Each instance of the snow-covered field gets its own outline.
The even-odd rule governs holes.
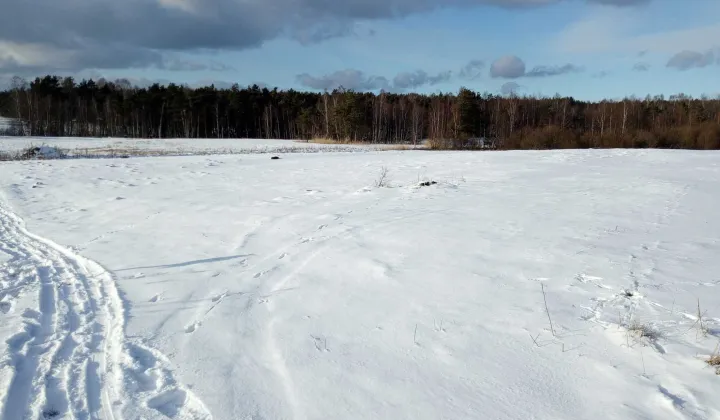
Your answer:
[[[390,145],[379,145],[371,147],[361,145],[343,144],[319,144],[302,141],[262,139],[139,139],[105,138],[43,137],[0,137],[0,152],[14,152],[26,150],[31,147],[39,147],[44,146],[54,148],[69,156],[95,157],[114,157],[127,156],[132,157],[161,155],[165,156],[196,155],[285,153],[298,152],[308,153],[313,152],[361,152],[394,148]]]
[[[418,151],[369,153],[288,154],[275,161],[264,155],[249,155],[11,162],[0,164],[0,260],[0,354],[0,418],[159,419],[720,419],[720,378],[706,362],[720,340],[720,154],[714,152],[593,150],[583,151],[456,153]],[[389,169],[390,187],[374,186],[384,166]],[[419,187],[427,179],[438,184]]]

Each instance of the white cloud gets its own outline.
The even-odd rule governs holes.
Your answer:
[[[720,24],[716,24],[650,33],[638,33],[638,22],[644,20],[640,11],[633,12],[613,10],[603,10],[590,17],[574,23],[565,28],[558,36],[555,43],[555,49],[562,53],[629,53],[636,54],[640,52],[673,54],[689,48],[695,50],[709,50],[720,44]]]
[[[684,50],[671,57],[666,66],[680,70],[687,70],[693,68],[700,68],[715,64],[715,53],[712,51],[708,51],[704,53],[694,51]]]
[[[9,42],[0,40],[0,69],[3,62],[12,63],[18,66],[29,67],[52,65],[57,66],[62,66],[68,63],[72,57],[69,57],[68,54],[53,48],[44,45],[31,43],[21,43]]]
[[[197,4],[192,0],[157,0],[160,5],[166,8],[171,9],[175,9],[183,11],[187,13],[196,13],[198,10]]]
[[[526,74],[526,66],[522,59],[513,55],[507,55],[496,60],[491,64],[490,73],[491,77],[496,78],[506,78],[510,79],[522,77]]]

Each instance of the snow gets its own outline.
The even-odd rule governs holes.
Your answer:
[[[394,148],[390,145],[383,145],[369,146],[337,144],[320,144],[302,141],[263,139],[135,139],[111,138],[42,137],[0,137],[0,152],[17,152],[40,146],[56,148],[64,155],[86,157],[129,157],[163,155],[177,156],[182,155],[250,154],[257,153],[323,152],[361,152]]]
[[[274,161],[260,154],[112,159],[5,162],[0,171],[0,249],[4,254],[0,290],[1,418],[57,413],[55,418],[172,419],[648,419],[720,419],[720,379],[706,362],[720,340],[720,220],[717,216],[720,181],[719,152],[590,150],[541,152],[458,152],[390,151],[379,153],[295,153]],[[389,187],[375,187],[383,167],[388,169]]]

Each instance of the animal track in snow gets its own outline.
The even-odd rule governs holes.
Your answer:
[[[173,388],[162,393],[150,399],[147,403],[149,407],[154,409],[166,416],[172,418],[176,417],[185,403],[187,398],[187,392],[181,389]]]
[[[682,392],[672,391],[667,387],[662,385],[658,385],[658,392],[657,397],[664,403],[667,409],[677,416],[684,418],[695,419],[701,419],[714,418],[712,414],[699,404],[695,396],[692,391],[679,384]]]
[[[137,344],[129,344],[129,351],[133,364],[126,368],[126,376],[137,388],[136,393],[140,398],[139,405],[155,411],[168,418],[197,419],[208,420],[212,417],[202,403],[198,400],[186,389],[178,384],[168,366],[169,362],[161,353]],[[144,415],[140,418],[148,417]]]
[[[600,288],[607,289],[611,290],[612,288],[602,283],[603,278],[599,277],[586,275],[581,273],[576,275],[575,280],[581,283],[586,284],[590,283]]]
[[[191,324],[187,326],[186,325],[185,332],[188,333],[192,333],[196,331],[199,327],[202,324],[199,322],[195,322]]]
[[[321,352],[328,352],[330,351],[327,346],[327,339],[326,337],[322,337],[310,335],[313,340],[316,349]]]
[[[13,310],[14,306],[14,302],[12,301],[0,301],[0,310],[3,314],[7,314]]]

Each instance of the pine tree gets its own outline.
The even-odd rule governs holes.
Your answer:
[[[457,96],[455,113],[457,111],[456,139],[465,144],[469,138],[475,137],[478,131],[479,111],[477,101],[477,95],[472,91],[462,86]]]

